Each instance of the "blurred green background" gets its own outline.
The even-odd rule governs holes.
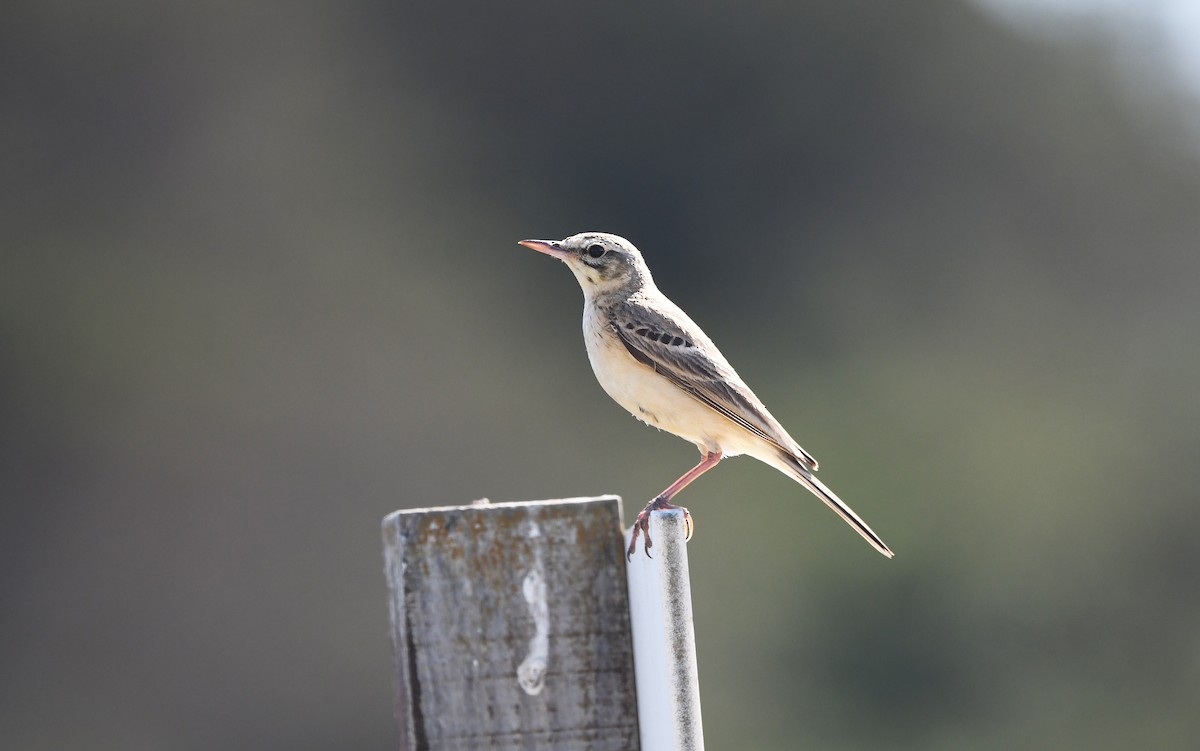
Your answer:
[[[888,562],[785,476],[748,459],[731,460],[680,496],[699,524],[690,552],[707,747],[715,749],[1192,748],[1200,728],[1200,607],[1196,596],[1200,429],[1200,168],[1195,99],[1151,45],[1131,49],[1101,23],[1015,24],[960,0],[653,4],[304,2],[171,5],[130,0],[90,6],[16,1],[0,12],[0,233],[0,595],[0,748],[13,749],[395,748],[379,518],[398,507],[620,493],[630,515],[697,459],[693,446],[635,423],[594,383],[579,334],[581,295],[568,270],[514,242],[596,229],[623,234],[641,247],[661,287],[702,325],[794,436],[820,459],[823,477],[898,551]]]

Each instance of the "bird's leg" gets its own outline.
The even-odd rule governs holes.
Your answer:
[[[719,463],[723,456],[720,451],[710,452],[704,450],[701,462],[687,472],[646,505],[636,518],[632,530],[631,542],[627,551],[627,559],[632,557],[639,535],[644,535],[644,550],[649,558],[649,550],[653,544],[648,530],[650,513],[656,510],[667,510],[677,508],[682,508],[688,529],[687,540],[691,538],[693,526],[690,514],[686,508],[674,506],[670,501],[677,493],[701,475]]]

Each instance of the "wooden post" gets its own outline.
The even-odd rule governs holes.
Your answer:
[[[641,745],[642,751],[704,751],[703,739],[684,519],[682,510],[655,511],[650,516],[651,558],[646,555],[639,544],[629,562],[628,577]]]
[[[383,520],[386,575],[389,583],[397,716],[402,751],[521,749],[624,751],[639,748],[628,595],[619,497],[607,496],[553,501],[488,504],[395,512]]]

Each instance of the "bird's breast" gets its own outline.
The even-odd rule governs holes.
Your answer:
[[[736,453],[725,439],[731,428],[730,422],[683,391],[652,368],[635,360],[610,328],[607,317],[599,314],[584,314],[584,337],[590,362],[599,383],[610,397],[637,418],[648,424],[679,436],[709,450],[723,449],[729,455]]]

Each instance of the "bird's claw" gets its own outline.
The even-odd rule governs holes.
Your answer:
[[[694,531],[694,525],[690,513],[687,508],[673,505],[666,499],[660,496],[651,501],[637,516],[632,527],[631,541],[627,550],[627,561],[631,560],[634,553],[639,535],[644,536],[643,549],[648,558],[654,559],[650,554],[650,549],[653,545],[649,530],[650,515],[652,511],[678,509],[682,510],[686,527],[685,542],[690,541]]]
[[[648,551],[653,544],[648,530],[649,522],[649,515],[646,509],[639,513],[632,527],[631,541],[627,550],[627,561],[630,561],[635,550],[639,534],[644,534],[645,538],[644,543],[644,550],[648,558],[653,558]]]

